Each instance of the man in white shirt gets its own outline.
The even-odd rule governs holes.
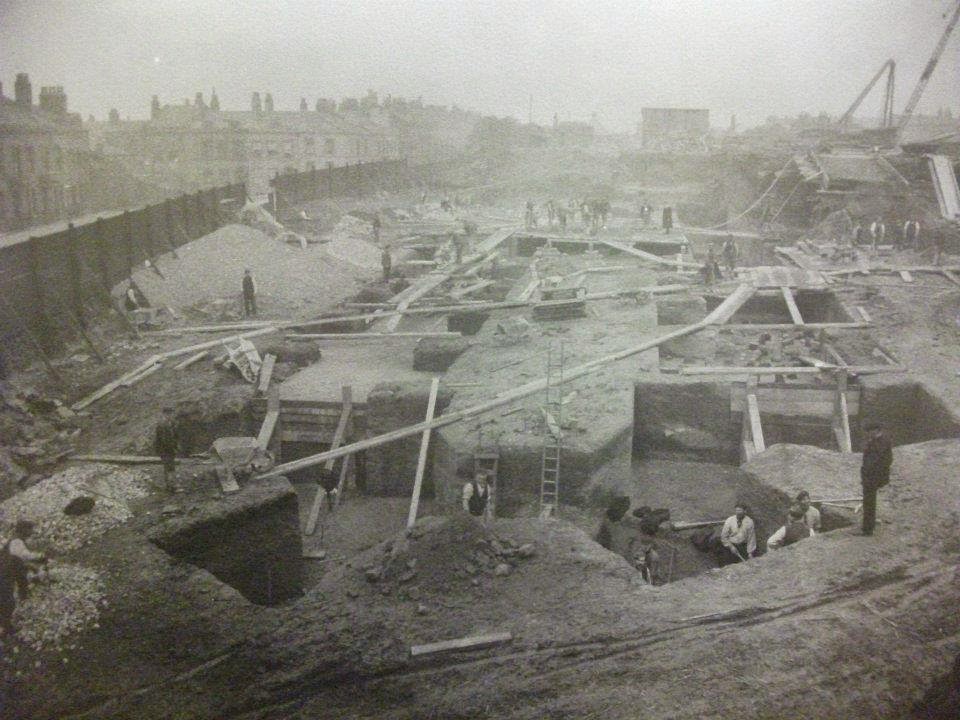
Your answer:
[[[821,524],[821,515],[819,510],[810,504],[810,493],[804,490],[799,493],[796,497],[796,502],[803,515],[803,520],[812,533],[816,533],[820,532]]]
[[[792,506],[789,512],[786,524],[778,529],[767,541],[767,547],[770,549],[777,549],[788,546],[805,538],[812,537],[814,534],[813,530],[806,524],[803,512],[799,506]]]
[[[747,514],[747,508],[742,504],[738,504],[735,508],[735,514],[729,517],[724,523],[720,538],[724,552],[720,562],[720,566],[745,561],[754,557],[756,550],[756,539],[754,522]]]
[[[488,481],[488,475],[484,472],[477,472],[473,480],[464,485],[462,493],[462,504],[464,511],[476,517],[489,517],[489,503],[491,492],[491,488]]]

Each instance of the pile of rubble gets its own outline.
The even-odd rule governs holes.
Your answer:
[[[115,468],[101,465],[91,465],[80,467],[72,467],[41,481],[0,504],[0,528],[7,531],[20,519],[35,522],[34,535],[30,543],[54,553],[61,553],[77,548],[130,518],[132,513],[127,502],[147,496],[149,485],[147,471],[140,469]],[[64,513],[65,508],[79,498],[93,498],[93,507],[89,511],[78,515]]]
[[[0,402],[0,501],[41,480],[61,459],[71,452],[70,442],[80,431],[77,415],[58,400],[45,397],[31,390],[3,392]]]
[[[523,563],[537,556],[534,544],[519,544],[497,534],[487,525],[469,516],[459,515],[450,518],[427,517],[380,547],[374,561],[364,565],[361,569],[366,582],[377,587],[383,595],[390,595],[396,590],[400,596],[415,601],[432,597],[443,599],[460,590],[477,590],[486,577],[504,577],[519,571]]]
[[[107,605],[102,583],[96,571],[75,565],[52,563],[45,577],[31,584],[31,594],[17,605],[14,622],[17,628],[18,649],[24,647],[34,652],[45,651],[61,652],[73,648],[66,645],[69,639],[90,627],[96,627],[101,612]],[[16,662],[14,658],[7,656],[8,661]]]
[[[373,236],[372,223],[352,214],[345,214],[326,237],[327,242],[325,248],[328,254],[337,259],[348,262],[357,267],[367,270],[379,270],[381,250],[371,242]]]

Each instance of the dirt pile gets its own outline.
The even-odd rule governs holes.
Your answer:
[[[478,588],[483,577],[501,577],[523,571],[523,565],[536,557],[534,544],[518,544],[470,516],[461,515],[449,518],[430,517],[421,519],[413,527],[380,546],[374,553],[373,561],[363,567],[362,572],[367,582],[378,586],[385,595],[396,589],[399,594],[413,600],[435,597],[439,600]]]
[[[88,465],[68,468],[38,483],[0,504],[0,530],[7,535],[17,521],[23,519],[35,522],[34,535],[30,543],[39,549],[62,553],[79,547],[132,517],[129,501],[147,496],[149,482],[146,471],[123,469],[101,465]],[[77,498],[90,496],[95,499],[93,510],[84,514],[74,516],[63,513],[68,504]]]
[[[304,249],[275,241],[259,230],[241,225],[229,225],[179,248],[176,257],[170,254],[159,257],[154,263],[159,273],[146,267],[134,273],[134,280],[153,307],[169,306],[196,320],[228,320],[238,318],[242,314],[241,281],[245,269],[251,269],[256,282],[258,311],[267,315],[299,315],[330,307],[358,290],[364,280],[372,276],[356,264],[327,251],[323,245],[311,245]],[[347,258],[352,250],[341,249],[341,254]]]
[[[371,242],[372,234],[372,224],[368,221],[351,214],[345,214],[326,237],[327,242],[325,246],[326,250],[332,257],[364,270],[375,271],[380,269],[380,249]]]
[[[70,441],[80,432],[77,416],[59,400],[43,396],[32,390],[4,392],[0,398],[0,500],[10,497],[20,490],[34,484],[47,474],[63,456],[71,451]]]
[[[45,650],[61,653],[75,649],[76,645],[68,641],[86,629],[98,627],[97,622],[103,609],[107,606],[102,580],[96,571],[76,565],[52,563],[47,574],[41,579],[31,584],[31,594],[18,604],[13,621],[17,629],[17,653],[22,649],[28,649],[35,653]],[[5,657],[6,662],[12,662],[12,658]],[[68,661],[65,656],[62,661],[65,665]]]

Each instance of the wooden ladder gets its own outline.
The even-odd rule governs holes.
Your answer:
[[[540,518],[545,519],[553,516],[559,504],[559,490],[562,436],[562,391],[564,350],[561,342],[558,350],[548,349],[547,366],[547,378],[543,411],[545,426],[541,460]]]

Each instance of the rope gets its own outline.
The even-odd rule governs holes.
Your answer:
[[[772,191],[774,187],[779,181],[782,173],[793,161],[792,157],[785,164],[775,175],[773,181],[755,201],[742,212],[738,215],[723,222],[717,225],[704,228],[691,228],[694,230],[713,230],[722,228],[746,215],[759,205],[760,202]]]

